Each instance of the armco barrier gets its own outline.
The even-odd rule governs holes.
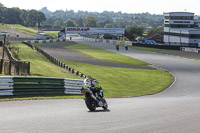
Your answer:
[[[96,39],[85,37],[81,37],[81,39],[94,42],[100,42],[114,44],[119,44],[126,45],[124,44],[131,45],[132,45],[132,42],[130,41],[120,41],[116,40],[104,39]]]
[[[44,43],[57,42],[63,42],[68,40],[65,39],[55,39],[51,40],[31,40],[25,41],[23,42],[32,43]]]
[[[0,96],[17,95],[36,95],[55,94],[74,94],[79,95],[80,93],[81,95],[80,90],[83,85],[83,80],[76,79],[58,78],[39,77],[20,77],[4,76],[0,76]]]
[[[196,53],[200,53],[200,48],[196,48],[186,47],[181,47],[181,51],[191,52]]]

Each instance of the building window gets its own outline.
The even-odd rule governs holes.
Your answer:
[[[170,27],[170,25],[168,24],[163,25],[166,27]]]
[[[170,24],[165,24],[165,27],[178,28],[194,28],[194,25],[190,24],[172,24],[168,25]]]
[[[183,21],[172,21],[175,23],[183,23]]]
[[[170,19],[170,16],[165,16],[165,19]]]
[[[190,34],[189,37],[193,39],[200,39],[200,34]]]
[[[179,33],[165,32],[164,31],[164,35],[168,35],[182,37],[186,37],[192,39],[200,39],[200,34],[189,34]]]
[[[192,16],[170,16],[169,19],[174,20],[193,20],[195,18]]]

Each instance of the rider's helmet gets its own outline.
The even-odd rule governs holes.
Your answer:
[[[90,85],[93,86],[94,86],[93,83],[93,78],[92,77],[88,75],[87,77],[86,75],[86,81],[89,82]]]
[[[86,79],[91,80],[92,80],[92,77],[88,75],[87,77],[86,75]]]

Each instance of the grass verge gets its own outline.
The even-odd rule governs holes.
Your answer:
[[[57,66],[52,63],[43,55],[35,50],[33,50],[29,47],[26,45],[18,41],[11,41],[11,44],[13,44],[17,47],[19,47],[19,52],[20,50],[18,57],[19,55],[20,60],[25,61],[29,61],[31,65],[31,71],[30,69],[31,75],[38,76],[54,77],[69,78],[81,78],[69,72],[63,68]]]
[[[63,60],[59,59],[63,62],[73,68],[87,75],[90,75],[98,80],[104,91],[105,97],[128,97],[145,95],[158,93],[167,87],[172,83],[173,79],[172,75],[169,73],[164,71],[156,70],[133,69],[131,68],[109,67],[95,65],[84,63],[75,62]],[[23,60],[31,62],[31,71],[34,75],[39,74],[49,77],[63,77],[78,78],[73,75],[68,75],[66,71],[63,75],[63,68],[58,67],[51,63],[41,54],[31,49],[25,45],[18,42],[12,42],[20,48],[20,52],[19,57]],[[83,98],[83,96],[68,96],[64,95],[59,96],[55,95],[53,96],[33,96],[23,97],[0,97],[0,100],[10,100],[37,99],[72,98]],[[86,46],[86,47],[82,45],[82,50],[79,47],[80,51],[86,51],[94,49]],[[97,50],[104,54],[104,50]],[[112,54],[109,53],[108,55],[116,56],[114,53]],[[126,60],[125,64],[130,60]],[[81,46],[80,44],[75,47]]]
[[[5,29],[3,30],[9,29],[13,27],[14,28],[16,28],[16,31],[27,34],[31,35],[35,35],[39,32],[38,31],[37,29],[32,29],[34,28],[27,27],[17,24],[2,24],[4,25],[0,24],[0,29]],[[57,37],[57,35],[59,31],[45,31],[43,32],[53,37]]]
[[[109,67],[101,66],[83,63],[74,62],[62,60],[62,61],[70,66],[75,69],[82,72],[87,75],[90,75],[98,80],[101,86],[103,87],[105,94],[106,97],[122,97],[137,96],[150,94],[154,94],[161,91],[167,87],[172,83],[173,79],[172,75],[170,73],[163,71],[157,70],[153,70],[135,69],[129,68]]]
[[[115,53],[101,49],[95,47],[82,44],[77,44],[68,46],[64,47],[66,48],[80,52],[89,56],[95,58],[99,60],[103,60],[113,62],[128,64],[135,65],[148,65],[148,63],[135,59],[130,57]]]

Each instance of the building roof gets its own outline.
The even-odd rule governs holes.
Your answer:
[[[193,14],[195,13],[189,12],[164,12],[164,15],[166,13],[170,13],[168,14],[173,13],[188,13],[191,14],[189,13]]]
[[[163,13],[165,15],[163,16],[170,15],[179,15],[183,16],[187,15],[194,16],[194,13],[190,12],[167,12]]]

